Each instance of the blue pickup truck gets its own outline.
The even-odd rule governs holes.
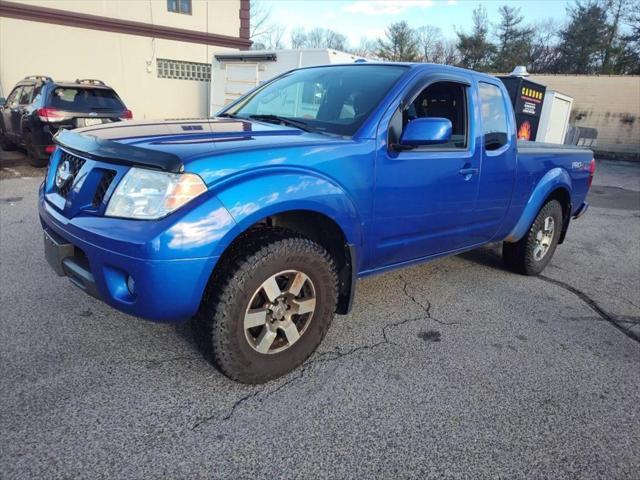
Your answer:
[[[126,313],[162,323],[193,319],[194,332],[207,357],[229,378],[255,384],[280,376],[299,366],[318,347],[335,313],[348,314],[358,278],[468,250],[493,242],[502,242],[505,265],[515,271],[532,276],[542,271],[567,233],[569,223],[587,210],[586,198],[596,167],[590,150],[517,141],[512,108],[502,82],[491,76],[453,67],[423,64],[359,63],[298,69],[282,75],[244,95],[211,119],[152,122],[126,122],[57,133],[57,145],[39,193],[39,213],[44,232],[46,258],[55,271],[88,293]]]

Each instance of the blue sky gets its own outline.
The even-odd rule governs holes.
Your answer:
[[[347,36],[351,44],[357,44],[362,36],[374,38],[382,35],[386,26],[394,21],[406,20],[411,26],[416,27],[428,24],[440,27],[446,37],[454,37],[456,28],[468,30],[471,26],[472,12],[480,3],[487,9],[490,22],[498,22],[498,8],[505,4],[520,8],[527,22],[534,22],[551,18],[562,24],[566,18],[565,7],[573,2],[558,0],[477,1],[465,0],[387,0],[369,1],[347,0],[262,0],[271,8],[272,20],[291,28],[300,27],[308,30],[315,27],[331,28]]]

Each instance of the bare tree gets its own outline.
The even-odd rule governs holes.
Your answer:
[[[439,63],[435,61],[437,47],[438,43],[443,41],[441,28],[429,25],[427,25],[422,27],[418,28],[417,33],[418,42],[420,50],[420,56],[422,61],[426,62]]]
[[[253,42],[251,48],[254,49],[280,49],[284,48],[284,44],[283,39],[286,32],[286,26],[271,21],[271,10],[268,4],[262,0],[251,0],[250,11],[250,38]]]
[[[347,48],[346,44],[347,40],[345,36],[333,30],[329,29],[324,29],[324,42],[323,47],[338,50],[344,50]]]
[[[286,32],[286,27],[281,24],[273,24],[272,27],[267,34],[263,35],[264,43],[264,48],[269,50],[276,49],[280,49],[284,48],[283,38]]]
[[[350,53],[357,56],[365,58],[376,59],[378,58],[377,54],[378,44],[377,40],[370,39],[366,37],[362,37],[357,47],[350,50]]]
[[[533,32],[530,45],[529,44],[527,66],[530,72],[534,73],[551,72],[559,57],[559,52],[557,47],[559,26],[556,20],[551,18],[534,23],[531,28]]]
[[[291,48],[296,49],[303,48],[307,43],[307,35],[305,31],[301,28],[293,29],[290,35],[290,40]]]
[[[250,39],[253,41],[260,40],[260,38],[271,30],[273,26],[270,20],[271,18],[271,10],[267,4],[261,1],[252,0],[250,4]]]
[[[321,27],[316,27],[307,33],[307,43],[305,46],[309,48],[322,48],[324,41],[325,36],[324,29],[320,28]]]
[[[439,64],[452,65],[457,65],[460,61],[460,56],[456,44],[456,42],[450,39],[441,39],[436,41],[430,62]]]
[[[339,50],[347,50],[347,40],[345,36],[333,30],[317,27],[308,32],[298,28],[293,30],[291,34],[291,48],[327,48]]]

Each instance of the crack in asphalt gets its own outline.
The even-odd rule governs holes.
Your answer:
[[[431,309],[433,304],[428,301],[426,305],[421,302],[409,292],[409,283],[401,274],[399,277],[403,284],[402,290],[408,299],[420,308],[424,315],[417,316],[386,324],[382,328],[382,335],[383,339],[373,344],[368,344],[355,347],[343,352],[338,350],[321,352],[315,354],[313,359],[308,360],[295,371],[295,376],[282,383],[272,390],[265,386],[257,389],[250,393],[236,400],[232,405],[227,414],[220,418],[221,421],[226,421],[231,419],[242,404],[254,398],[260,403],[293,384],[303,378],[308,370],[315,365],[327,362],[339,361],[360,352],[372,350],[384,345],[400,346],[389,339],[388,330],[402,325],[425,320],[432,320],[443,325],[457,325],[457,322],[445,322],[432,316]],[[202,425],[218,418],[217,414],[198,418],[191,427],[191,430],[196,430]]]
[[[305,373],[313,366],[320,363],[338,361],[362,351],[372,350],[384,345],[400,346],[389,338],[386,330],[417,321],[432,320],[443,325],[458,325],[458,322],[446,322],[433,317],[431,312],[432,303],[427,300],[426,305],[419,300],[409,290],[410,283],[401,275],[398,276],[403,283],[402,290],[405,296],[422,311],[423,315],[385,324],[382,328],[383,339],[373,344],[357,346],[345,352],[337,351],[331,351],[316,353],[315,357],[299,367],[295,376],[279,385],[270,392],[267,387],[259,388],[235,401],[226,415],[220,419],[224,421],[230,420],[240,406],[253,398],[257,398],[260,403],[286,388],[304,377]],[[629,322],[613,316],[607,312],[593,299],[585,293],[569,284],[552,278],[541,275],[537,278],[560,287],[574,294],[584,302],[604,320],[611,324],[631,339],[640,342],[640,336],[621,324]],[[204,424],[219,417],[215,414],[198,419],[190,429],[195,430]]]
[[[565,282],[542,275],[539,275],[538,278],[544,281],[562,288],[572,293],[578,297],[603,319],[609,323],[628,337],[640,343],[640,335],[626,327],[623,323],[627,323],[608,313],[592,298],[584,292]]]
[[[427,304],[426,306],[416,299],[414,295],[410,294],[408,290],[409,284],[405,278],[400,274],[399,277],[403,283],[403,291],[406,296],[415,304],[420,307],[425,314],[427,318],[444,325],[457,325],[457,322],[445,322],[433,317],[431,311],[432,304],[427,299]],[[414,321],[420,319],[420,318],[406,320],[409,321]],[[407,322],[403,321],[398,324],[399,325]],[[394,326],[393,324],[388,326]],[[384,334],[384,327],[383,332]]]

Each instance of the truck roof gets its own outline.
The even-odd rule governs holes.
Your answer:
[[[395,66],[408,67],[411,69],[427,70],[436,69],[440,71],[448,71],[460,73],[470,73],[476,76],[486,78],[495,79],[496,77],[489,74],[459,67],[448,65],[429,63],[407,62],[394,62],[372,61],[362,61],[364,62],[359,62],[343,64],[334,64],[310,66],[298,68],[297,70],[312,68],[325,68],[338,66],[342,67],[346,66],[361,67],[365,67],[374,65],[379,66]]]

